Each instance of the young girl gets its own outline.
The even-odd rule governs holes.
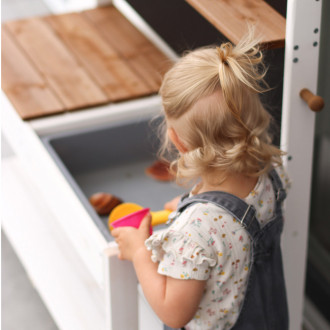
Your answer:
[[[162,321],[172,328],[201,329],[288,330],[288,315],[280,246],[280,235],[283,227],[282,202],[285,198],[288,181],[281,165],[281,151],[271,144],[269,134],[270,116],[260,102],[259,93],[263,92],[265,70],[262,64],[262,55],[250,36],[235,46],[227,42],[216,48],[204,48],[193,51],[181,58],[165,76],[160,91],[163,103],[167,128],[165,144],[172,142],[178,151],[178,158],[172,163],[178,180],[198,182],[188,196],[184,196],[179,203],[177,199],[165,205],[170,209],[177,209],[175,218],[168,228],[149,237],[150,215],[144,219],[139,229],[124,227],[112,231],[120,250],[119,258],[133,261],[138,278],[148,302]]]

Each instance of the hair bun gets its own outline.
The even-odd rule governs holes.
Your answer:
[[[227,42],[228,43],[222,43],[220,47],[216,47],[218,54],[220,60],[223,64],[228,65],[228,60],[227,62],[228,57],[232,55],[232,51],[233,47],[231,43]]]

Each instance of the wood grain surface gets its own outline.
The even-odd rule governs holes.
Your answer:
[[[106,95],[94,82],[85,70],[79,64],[73,55],[62,42],[46,22],[40,18],[35,18],[24,20],[7,23],[6,26],[15,37],[17,41],[46,80],[49,85],[61,99],[67,109],[74,109],[90,105],[101,104],[107,101]]]
[[[64,110],[64,106],[61,102],[48,86],[44,78],[29,60],[15,42],[7,29],[3,27],[2,32],[2,88],[22,118],[27,119],[44,115],[61,112]]]
[[[285,37],[285,28],[286,22],[284,17],[263,0],[185,0],[192,6],[234,44],[237,44],[242,37],[248,32],[248,24],[256,26],[256,36],[260,36],[261,40],[261,44],[268,48],[284,47]]]
[[[112,5],[83,12],[32,18],[15,21],[7,22],[2,25],[3,34],[2,43],[2,88],[22,118],[26,119],[80,109],[107,103],[131,99],[153,94],[158,92],[162,76],[171,63],[169,59],[156,47],[121,14]]]
[[[113,7],[108,7],[104,8],[98,8],[85,12],[85,14],[95,25],[98,30],[121,56],[126,60],[129,65],[145,82],[152,90],[159,88],[162,74],[168,69],[171,63],[167,57],[157,48],[139,31],[120,13]]]
[[[84,67],[98,84],[106,93],[110,101],[116,101],[145,95],[154,92],[144,82],[127,64],[125,60],[121,58],[113,48],[98,32],[94,25],[84,16],[76,13],[59,16],[53,16],[46,19],[72,52],[74,53]]]

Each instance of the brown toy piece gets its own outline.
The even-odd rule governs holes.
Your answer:
[[[98,192],[100,193],[96,193],[91,196],[90,196],[89,200],[91,204],[95,210],[99,215],[108,215],[112,210],[114,208],[118,205],[122,203],[123,203],[123,201],[117,197],[111,194],[102,192]]]
[[[150,176],[156,180],[161,181],[172,181],[176,178],[175,177],[174,175],[170,173],[170,163],[169,163],[165,161],[157,160],[159,161],[154,162],[150,167],[146,168],[145,173]]]

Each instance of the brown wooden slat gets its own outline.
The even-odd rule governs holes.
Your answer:
[[[26,57],[24,53],[13,40],[9,32],[3,27],[2,32],[2,88],[13,105],[19,114],[24,119],[29,119],[35,117],[58,113],[64,111],[64,107],[56,96],[48,87],[45,81],[38,71]]]
[[[87,107],[110,102],[138,97],[158,92],[162,76],[172,64],[169,59],[113,7],[109,6],[85,12],[38,18],[33,18],[4,23],[3,28],[5,35],[3,39],[2,87],[22,118],[28,119],[59,112]]]
[[[15,38],[19,44],[29,56],[29,58],[43,75],[48,84],[53,90],[68,110],[104,103],[109,100],[105,94],[91,78],[88,74],[77,62],[74,57],[56,35],[48,24],[40,18],[22,20],[6,23],[5,25]]]
[[[247,22],[251,23],[256,25],[256,32],[261,35],[263,45],[269,48],[284,47],[285,39],[285,18],[263,0],[185,0],[212,24],[226,37],[235,44],[237,44],[247,31]]]
[[[110,6],[111,7],[98,8],[84,12],[84,13],[95,25],[98,30],[103,36],[122,57],[126,59],[129,64],[152,89],[156,93],[160,86],[162,74],[168,69],[171,64],[168,58],[158,49],[140,32],[120,13],[114,7]]]
[[[106,93],[110,101],[116,101],[150,94],[154,91],[129,67],[125,61],[121,59],[113,48],[98,32],[92,23],[83,15],[79,13],[73,13],[64,15],[52,16],[45,19],[52,27],[93,78],[103,89]]]

